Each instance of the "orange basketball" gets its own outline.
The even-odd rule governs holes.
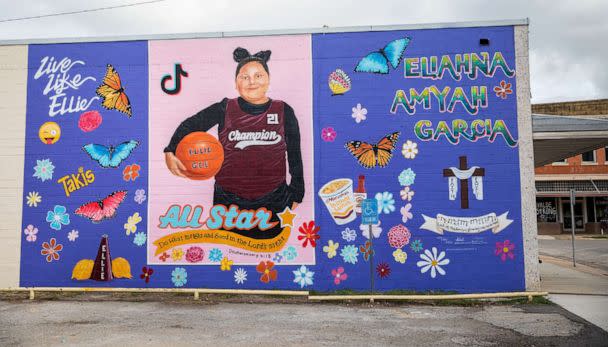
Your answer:
[[[213,136],[205,132],[192,132],[184,137],[179,143],[175,153],[178,159],[183,163],[187,170],[187,176],[192,179],[199,180],[206,180],[216,175],[221,168],[224,158],[224,152],[221,143]]]

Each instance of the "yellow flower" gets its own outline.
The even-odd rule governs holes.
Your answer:
[[[183,249],[181,248],[174,248],[171,256],[174,261],[178,261],[181,260],[184,254]]]
[[[38,203],[40,203],[42,199],[38,192],[34,191],[33,192],[29,192],[27,196],[27,205],[30,207],[37,207]]]
[[[407,253],[404,252],[400,249],[398,249],[394,251],[393,254],[395,261],[403,264],[406,262],[407,258]]]
[[[336,256],[338,247],[339,247],[339,243],[334,243],[333,240],[329,240],[328,243],[328,245],[323,247],[323,251],[328,254],[327,255],[330,259]]]
[[[221,260],[221,265],[220,267],[221,271],[229,271],[231,270],[231,266],[233,263],[233,261],[228,259],[229,258],[225,257]]]
[[[127,235],[131,235],[129,234],[134,233],[137,231],[137,224],[142,221],[142,219],[137,211],[136,213],[132,214],[134,215],[128,217],[128,222],[124,224],[124,227]]]

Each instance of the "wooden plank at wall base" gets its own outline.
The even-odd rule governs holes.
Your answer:
[[[2,126],[6,135],[4,141],[9,140],[12,146],[0,146],[0,156],[3,168],[0,172],[0,182],[3,182],[3,186],[12,188],[4,191],[0,213],[0,219],[2,223],[0,230],[0,287],[19,287],[19,267],[21,243],[21,225],[23,190],[25,127],[27,88],[27,60],[28,47],[25,45],[0,47],[0,81],[11,81],[0,86],[0,104],[4,106],[0,112],[4,121]]]

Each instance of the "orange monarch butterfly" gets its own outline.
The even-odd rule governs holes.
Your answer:
[[[356,140],[347,142],[345,146],[349,151],[358,161],[364,168],[372,168],[377,165],[381,167],[386,167],[392,157],[392,153],[399,138],[400,132],[394,132],[382,138],[377,144],[373,145],[366,142]]]
[[[106,73],[103,79],[103,84],[98,87],[96,91],[99,96],[103,98],[102,104],[107,110],[115,109],[130,116],[132,115],[130,102],[127,96],[124,92],[124,88],[122,87],[120,78],[117,72],[112,65],[108,64],[107,67]]]

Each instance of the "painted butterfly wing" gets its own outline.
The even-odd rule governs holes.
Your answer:
[[[122,161],[129,157],[132,151],[138,146],[139,142],[134,140],[129,140],[131,141],[124,142],[118,145],[111,154],[110,165],[112,167],[118,167]]]
[[[88,144],[82,147],[85,152],[94,160],[98,162],[100,166],[106,168],[110,167],[111,162],[112,154],[108,148],[102,145],[96,144]],[[115,167],[117,166],[112,166]]]
[[[116,191],[100,201],[95,201],[84,204],[75,210],[75,214],[76,214],[89,219],[94,223],[98,223],[102,220],[112,218],[115,214],[118,207],[122,202],[126,196],[127,191]]]
[[[376,146],[377,150],[377,159],[379,167],[386,167],[392,157],[392,153],[395,148],[397,142],[400,134],[400,132],[395,132],[388,135],[381,139]]]
[[[385,56],[388,61],[392,66],[395,70],[403,59],[403,54],[408,45],[410,41],[410,37],[405,37],[407,38],[398,39],[390,42],[384,47],[383,52]]]
[[[368,143],[360,141],[350,141],[345,144],[345,146],[349,151],[357,160],[359,164],[366,168],[372,168],[376,166],[376,157],[374,151],[373,146]]]
[[[126,196],[127,192],[125,191],[118,191],[111,194],[101,201],[102,207],[103,205],[102,212],[104,219],[112,218],[115,214],[118,207],[122,202]]]
[[[108,64],[105,75],[103,80],[103,84],[98,87],[96,91],[99,96],[103,98],[102,105],[107,109],[115,109],[130,116],[132,115],[130,102],[127,96],[124,92],[119,75],[112,65]]]
[[[389,70],[388,62],[386,57],[382,53],[378,52],[372,52],[359,61],[355,69],[356,72],[376,73],[383,74],[388,74]]]
[[[90,202],[85,204],[81,206],[75,210],[75,214],[90,219],[94,223],[99,223],[103,219],[102,208],[99,201]]]

